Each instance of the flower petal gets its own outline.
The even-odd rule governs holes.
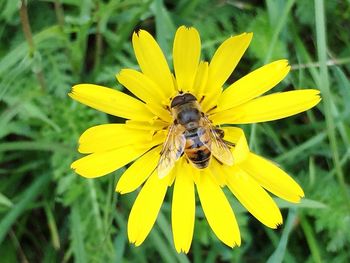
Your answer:
[[[84,177],[91,178],[99,177],[105,175],[114,171],[118,169],[137,158],[145,152],[150,148],[135,148],[129,145],[117,149],[104,152],[97,152],[81,158],[77,160],[71,164],[71,168],[75,170],[75,172]]]
[[[147,141],[148,142],[152,140],[153,135],[152,131],[141,130],[128,128],[128,126],[124,124],[104,124],[89,128],[80,136],[79,141],[79,147],[78,151],[82,153],[90,153],[97,152],[106,151],[132,144],[139,143]]]
[[[166,105],[168,108],[169,102],[170,104],[169,98],[165,97],[164,92],[163,94],[162,89],[144,74],[132,69],[124,69],[116,76],[118,81],[126,87],[130,91],[146,103],[146,107],[155,115],[161,119],[167,122],[171,122],[172,118],[170,112],[165,109]]]
[[[141,245],[149,233],[155,222],[165,196],[168,185],[168,181],[169,177],[167,177],[160,179],[155,171],[149,178],[139,193],[131,210],[128,221],[128,233],[129,241],[137,246]]]
[[[210,226],[215,234],[222,242],[231,247],[235,246],[235,245],[239,246],[241,242],[240,234],[236,219],[229,203],[219,185],[215,183],[210,172],[206,170],[201,171],[199,182],[198,180],[197,185],[197,189],[202,207],[205,215]]]
[[[263,187],[269,191],[277,196],[290,202],[296,203],[300,202],[300,198],[304,197],[304,193],[301,187],[286,173],[277,166],[270,161],[263,158],[255,154],[250,153],[248,158],[244,162],[240,163],[240,167],[246,171],[250,175]]]
[[[168,123],[172,122],[172,117],[170,111],[165,109],[164,107],[157,103],[149,103],[145,105],[149,110],[150,111],[160,119]]]
[[[175,35],[173,50],[173,57],[174,69],[178,87],[179,90],[184,91],[189,91],[191,92],[193,88],[193,84],[199,62],[201,46],[200,37],[198,32],[195,28],[182,26],[178,28],[178,29]]]
[[[125,123],[125,124],[128,128],[145,130],[152,131],[163,130],[167,130],[167,128],[169,125],[169,123],[167,123],[161,120],[143,121],[129,120],[128,119]]]
[[[215,113],[209,118],[217,125],[225,123],[236,124],[256,123],[259,122],[270,121],[287,117],[307,110],[318,104],[321,99],[318,90],[308,89],[300,90],[277,93],[260,97],[243,104],[237,107],[228,110]]]
[[[235,147],[230,149],[233,155],[234,160],[234,164],[237,164],[241,162],[247,158],[250,151],[249,148],[244,132],[241,128],[235,127],[226,127],[222,129],[224,132],[224,140],[235,144]]]
[[[178,253],[183,252],[188,253],[191,245],[193,234],[195,218],[195,200],[194,183],[192,177],[190,176],[191,172],[190,164],[188,164],[182,159],[182,164],[179,169],[175,167],[176,171],[175,180],[172,203],[172,225],[173,235],[175,247]]]
[[[238,80],[224,90],[218,102],[218,106],[216,112],[229,109],[242,104],[248,101],[257,97],[266,92],[283,80],[290,70],[290,67],[287,60],[279,60],[259,68]]]
[[[235,165],[245,160],[248,156],[250,152],[248,144],[245,137],[244,132],[241,128],[235,127],[226,127],[221,129],[224,131],[224,140],[231,143],[235,145],[234,147],[230,147],[231,152],[234,160],[234,165]],[[210,166],[211,171],[214,176],[214,180],[222,187],[226,185],[226,177],[222,171],[222,164],[218,162],[215,158],[212,158]]]
[[[169,103],[168,99],[163,92],[161,87],[160,87],[144,74],[138,71],[131,69],[122,69],[116,76],[117,80],[125,87],[131,92],[143,101],[147,103],[148,102],[162,104],[167,104]]]
[[[251,41],[253,34],[251,33],[244,33],[237,36],[231,37],[222,43],[217,50],[214,55],[209,65],[208,78],[206,86],[205,93],[208,94],[203,102],[203,108],[206,112],[208,110],[213,106],[215,106],[218,98],[221,93],[221,88],[225,82],[229,77],[233,71],[248,47]]]
[[[207,81],[208,75],[208,70],[209,66],[208,62],[204,61],[201,61],[198,66],[194,83],[192,90],[193,93],[200,102],[202,101],[202,97],[205,95],[204,92]]]
[[[162,147],[160,146],[153,149],[146,153],[134,162],[123,174],[120,178],[118,182],[116,187],[116,191],[122,194],[126,194],[135,190],[150,176],[155,169],[159,160],[160,152]]]
[[[165,58],[163,53],[159,46],[152,36],[148,32],[143,30],[138,30],[140,31],[134,33],[132,39],[133,46],[137,61],[143,73],[147,76],[162,89],[162,92],[166,98],[170,98],[175,92],[172,76]]]
[[[153,115],[146,107],[142,102],[127,95],[119,91],[101,86],[90,84],[81,84],[73,86],[71,93],[68,94],[71,98],[91,107],[109,114],[117,116],[128,119],[141,120],[149,120],[153,118]]]
[[[282,224],[283,220],[279,209],[273,200],[261,186],[245,172],[237,166],[231,167],[226,166],[224,170],[226,175],[227,185],[231,191],[236,197],[243,206],[255,217],[261,222],[267,226],[271,228],[277,228],[277,226]]]
[[[213,174],[213,178],[216,183],[221,187],[224,187],[226,184],[226,177],[222,171],[221,166],[223,165],[216,160],[218,159],[212,158],[210,162],[211,162],[209,166],[210,169],[212,174]]]
[[[216,88],[221,88],[222,86],[231,74],[240,60],[250,43],[253,35],[252,33],[244,33],[237,36],[231,37],[222,43],[217,50],[214,55],[209,65],[209,72],[207,85],[207,89]]]

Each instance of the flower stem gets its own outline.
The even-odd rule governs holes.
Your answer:
[[[99,68],[101,59],[102,51],[102,37],[100,29],[101,27],[100,9],[99,2],[96,2],[96,12],[97,16],[96,29],[96,37],[95,41],[96,41],[95,59],[95,63],[94,68],[96,72]]]
[[[329,66],[335,66],[339,65],[346,64],[350,63],[350,57],[345,57],[347,58],[331,59],[326,61],[326,65]],[[309,62],[311,63],[297,64],[291,66],[291,70],[295,70],[307,68],[313,68],[320,67],[320,62]]]
[[[62,6],[60,2],[60,0],[54,0],[54,6],[56,17],[58,21],[59,26],[62,28],[63,28],[64,24],[64,14]]]
[[[29,47],[29,55],[32,57],[35,51],[35,47],[33,39],[30,25],[28,15],[26,2],[25,0],[21,0],[20,10],[20,18],[24,35]],[[39,69],[35,73],[40,86],[42,90],[46,90],[45,78],[41,69]]]

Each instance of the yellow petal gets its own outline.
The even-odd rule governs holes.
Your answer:
[[[86,105],[109,114],[117,116],[128,119],[141,120],[148,120],[152,119],[154,115],[146,108],[145,104],[140,101],[129,96],[119,91],[113,89],[91,84],[80,84],[74,86],[69,94],[70,97]]]
[[[114,171],[129,163],[148,150],[144,148],[135,148],[129,145],[129,146],[122,147],[114,150],[103,152],[94,153],[84,157],[77,160],[71,164],[71,168],[75,170],[75,172],[84,177],[91,178],[99,177],[105,175]]]
[[[155,83],[160,87],[165,97],[170,98],[175,92],[173,83],[172,76],[167,63],[162,51],[157,43],[154,39],[148,32],[143,30],[139,30],[133,34],[132,41],[135,54],[139,65],[143,73],[151,79]]]
[[[237,164],[243,161],[247,158],[250,151],[249,148],[244,132],[241,128],[235,127],[226,127],[222,129],[224,132],[224,140],[235,144],[235,147],[230,149],[233,155],[234,160],[234,164]]]
[[[213,106],[215,106],[218,98],[221,93],[221,88],[225,82],[229,77],[233,71],[248,47],[251,41],[253,34],[251,33],[244,33],[237,36],[231,37],[222,43],[217,50],[214,55],[209,65],[208,78],[206,86],[205,93],[208,94],[203,102],[203,106],[202,106],[205,111],[209,110]]]
[[[204,213],[211,228],[215,234],[222,242],[231,247],[235,246],[239,246],[241,242],[239,229],[237,223],[235,216],[229,203],[219,185],[214,181],[210,172],[206,169],[207,170],[201,171],[200,178],[197,184],[197,189],[199,197]]]
[[[190,166],[184,162],[182,163],[185,164],[180,167],[176,167],[175,176],[175,180],[172,203],[172,225],[173,235],[175,247],[178,253],[183,252],[188,254],[192,240],[194,227],[195,215],[195,199],[194,184],[193,180],[191,176],[189,176],[191,173]]]
[[[248,101],[257,97],[266,92],[272,88],[285,78],[289,71],[290,67],[287,60],[279,60],[259,68],[238,80],[224,90],[218,102],[218,106],[215,111],[217,112],[231,108],[242,104]]]
[[[300,198],[304,197],[304,193],[301,187],[286,173],[270,161],[263,158],[255,154],[250,153],[248,158],[243,162],[238,165],[252,176],[260,185],[269,191],[277,196],[290,202],[296,203],[300,202]]]
[[[201,102],[202,98],[204,95],[205,87],[207,82],[208,74],[208,70],[209,66],[208,62],[204,61],[201,61],[197,69],[196,75],[192,91],[193,93],[200,102]]]
[[[170,111],[166,110],[161,104],[157,103],[148,103],[146,106],[149,110],[150,111],[160,119],[168,123],[172,122],[172,117]]]
[[[226,177],[222,171],[220,167],[223,165],[216,160],[218,159],[212,158],[210,162],[209,168],[210,168],[212,175],[213,173],[213,178],[215,182],[219,185],[221,186],[219,187],[224,187],[226,184]]]
[[[222,86],[231,74],[240,60],[250,43],[253,35],[252,33],[244,33],[237,36],[231,37],[222,43],[217,50],[214,55],[209,65],[209,69],[207,87],[208,89],[220,87]]]
[[[159,211],[161,207],[168,185],[168,181],[167,177],[160,179],[157,174],[158,173],[153,173],[142,188],[136,199],[134,204],[131,210],[128,221],[128,233],[129,241],[137,246],[141,245],[149,233],[155,222]]]
[[[144,74],[135,70],[131,69],[122,69],[116,76],[117,80],[131,92],[143,101],[147,103],[148,102],[162,104],[168,103],[168,98],[164,96],[164,94],[161,87],[160,87]]]
[[[225,170],[227,185],[231,191],[236,197],[243,206],[255,217],[261,222],[267,226],[271,228],[277,228],[277,226],[282,224],[283,220],[279,209],[273,200],[261,186],[245,172],[237,166],[231,167],[226,166],[224,170]]]
[[[195,28],[182,26],[178,28],[178,29],[175,35],[173,50],[173,57],[174,69],[178,87],[179,90],[192,92],[194,79],[196,74],[200,56],[201,45],[198,31]]]
[[[152,131],[163,130],[167,130],[169,123],[165,122],[161,120],[144,121],[128,120],[125,123],[125,124],[128,128],[145,130]]]
[[[186,165],[189,167],[190,171],[190,174],[192,178],[196,185],[199,182],[201,174],[201,170],[195,167],[194,166],[186,157],[184,158],[183,156],[184,164],[186,161]]]
[[[211,115],[211,120],[217,125],[225,123],[238,124],[255,123],[259,122],[270,121],[287,117],[307,110],[318,104],[321,99],[318,90],[308,89],[300,90],[277,93],[260,97],[243,104],[237,107]]]
[[[160,153],[161,149],[161,146],[159,146],[146,153],[134,162],[123,174],[120,178],[118,182],[116,187],[116,191],[122,194],[128,193],[133,191],[137,189],[151,174],[155,169],[159,160]]]
[[[162,89],[149,78],[144,74],[132,69],[124,69],[116,76],[118,81],[126,87],[130,91],[146,103],[146,107],[155,115],[161,119],[167,122],[171,122],[172,120],[171,115],[169,111],[164,108],[169,105],[170,101],[163,93]]]
[[[173,169],[171,169],[167,176],[169,177],[168,187],[169,186],[170,188],[173,184],[174,183],[176,174],[175,171],[176,169],[174,168],[178,165],[179,161],[175,164],[175,165]]]
[[[137,148],[145,148],[149,149],[157,145],[163,144],[165,140],[167,135],[167,131],[163,130],[159,131],[152,131],[152,135],[151,139],[147,138],[148,140],[143,141],[142,143],[139,143],[137,142],[132,145]]]
[[[128,145],[137,143],[141,143],[152,140],[153,132],[149,131],[133,129],[129,128],[124,124],[104,124],[89,128],[80,136],[79,141],[79,147],[78,151],[82,153],[90,153],[97,152],[106,151],[114,149]]]

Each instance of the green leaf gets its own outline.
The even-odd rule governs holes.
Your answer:
[[[5,206],[9,208],[13,206],[13,204],[11,200],[7,197],[4,194],[0,193],[0,205],[1,205]]]

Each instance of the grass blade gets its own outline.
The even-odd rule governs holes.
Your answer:
[[[17,218],[28,208],[30,203],[36,199],[42,192],[41,189],[45,189],[46,185],[50,182],[51,177],[50,174],[45,174],[40,176],[28,187],[26,191],[22,194],[19,202],[13,205],[12,209],[6,214],[0,222],[0,244],[1,244],[12,225],[16,222]]]
[[[297,215],[296,210],[297,209],[290,209],[289,212],[287,220],[279,243],[276,249],[272,255],[270,257],[267,262],[268,263],[277,263],[282,262],[287,248],[288,240],[288,239],[290,235]]]
[[[327,131],[330,143],[334,165],[335,165],[337,178],[349,210],[350,210],[350,199],[344,177],[340,162],[338,148],[335,131],[335,124],[333,119],[331,106],[333,102],[332,101],[332,95],[330,89],[329,77],[328,73],[327,62],[327,56],[326,33],[326,26],[324,6],[324,0],[315,0],[315,17],[316,27],[317,47],[318,55],[320,63],[320,88],[324,102],[325,115],[326,121]]]

